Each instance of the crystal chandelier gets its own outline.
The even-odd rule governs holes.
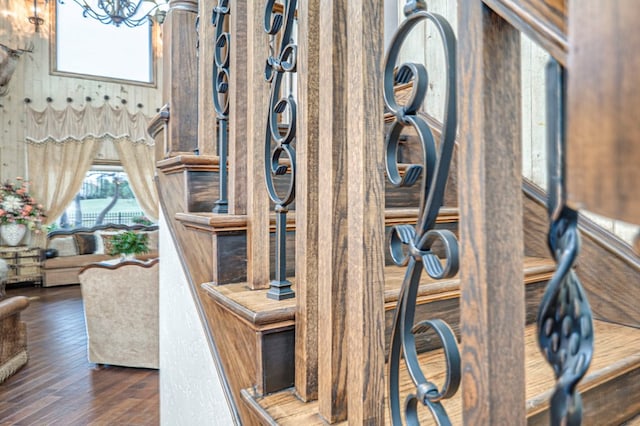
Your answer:
[[[152,23],[154,17],[157,22],[161,24],[164,20],[168,6],[168,0],[72,0],[83,8],[83,17],[90,17],[99,21],[104,24],[113,24],[117,26],[123,24],[129,27],[135,27],[151,21]],[[64,0],[58,0],[60,4],[64,4]]]

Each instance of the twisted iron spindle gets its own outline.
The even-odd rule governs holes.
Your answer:
[[[593,323],[591,311],[585,292],[573,268],[580,246],[580,241],[577,227],[578,212],[567,206],[565,180],[565,155],[566,151],[565,112],[565,85],[566,73],[563,67],[552,59],[547,66],[546,74],[547,92],[547,138],[548,196],[548,212],[550,223],[548,238],[548,245],[557,265],[557,269],[548,284],[542,299],[537,318],[539,346],[548,362],[553,368],[557,381],[551,400],[550,423],[554,426],[559,425],[576,426],[582,423],[582,401],[576,386],[588,369],[593,355]]]

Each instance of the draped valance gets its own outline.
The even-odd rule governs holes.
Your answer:
[[[131,114],[126,108],[115,108],[108,104],[97,107],[88,105],[79,110],[69,105],[64,110],[56,110],[50,104],[42,111],[37,111],[27,105],[27,126],[25,139],[29,143],[39,144],[48,142],[61,143],[72,141],[82,142],[89,139],[101,140],[110,139],[115,141],[126,140],[136,143],[142,143],[153,146],[154,141],[147,133],[148,118],[140,111]]]
[[[91,166],[101,143],[109,140],[113,142],[124,170],[128,174],[130,186],[145,214],[153,219],[158,219],[158,195],[154,184],[155,160],[154,141],[146,134],[148,119],[141,111],[133,114],[125,109],[117,109],[107,104],[100,107],[88,106],[80,110],[68,106],[63,110],[56,110],[50,106],[39,112],[27,106],[26,135],[29,179],[31,180],[33,194],[44,206],[47,212],[47,223],[54,221],[62,214],[80,189],[85,175]]]

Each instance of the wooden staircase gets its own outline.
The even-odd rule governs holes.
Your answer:
[[[216,195],[217,158],[213,156],[182,156],[160,162],[158,179],[164,211],[170,219],[177,245],[183,249],[183,261],[191,276],[214,342],[225,342],[216,347],[244,424],[326,424],[318,412],[317,401],[304,402],[297,397],[294,387],[296,300],[275,301],[266,298],[266,289],[253,290],[247,285],[243,261],[246,257],[247,216],[241,215],[223,215],[189,210],[212,208]],[[585,409],[590,411],[585,424],[600,424],[603,414],[615,425],[640,412],[640,403],[635,396],[640,387],[640,329],[605,321],[596,321],[596,353],[590,373],[580,386],[585,399]],[[549,394],[553,384],[553,375],[540,356],[535,335],[535,318],[541,295],[554,270],[554,263],[544,255],[545,225],[541,191],[528,182],[522,194],[526,215],[524,219],[527,238],[523,280],[526,290],[527,419],[529,424],[546,424]],[[440,318],[451,324],[458,336],[460,290],[458,278],[437,281],[423,277],[417,302],[417,319]],[[385,271],[385,346],[388,350],[390,330],[404,271],[387,260]],[[586,254],[594,253],[594,258],[583,258],[585,263],[626,263],[623,255],[628,253],[609,246],[610,255],[601,261],[601,250],[592,249],[591,245],[606,246],[606,240],[616,241],[586,221],[587,229],[601,233],[598,238],[586,238]],[[419,342],[420,359],[431,377],[438,383],[444,373],[443,357],[437,343],[427,338]],[[417,210],[410,207],[386,208],[385,226],[415,222]],[[437,226],[457,232],[458,208],[442,208]],[[461,406],[458,398],[444,404],[454,424],[461,424]],[[637,265],[620,265],[613,274],[616,280],[637,274]],[[405,376],[403,392],[409,392],[411,381]],[[609,401],[602,397],[610,392],[620,396]],[[292,217],[288,227],[295,234],[295,221]],[[429,424],[430,415],[425,411],[424,423]],[[179,196],[181,188],[189,189]],[[615,302],[604,302],[604,307]]]
[[[303,315],[300,298],[277,301],[266,298],[267,290],[252,281],[256,249],[269,246],[270,263],[274,263],[275,216],[257,218],[251,204],[262,169],[255,165],[259,143],[247,147],[246,162],[238,166],[233,162],[244,156],[236,153],[227,164],[232,184],[246,189],[248,195],[231,214],[211,214],[218,192],[220,161],[214,153],[187,154],[184,139],[174,148],[170,137],[165,145],[165,157],[159,160],[157,181],[162,206],[203,323],[218,370],[224,376],[227,395],[239,423],[249,425],[258,424],[305,425],[330,423],[323,413],[317,390],[302,395],[297,382],[301,359],[298,336],[301,327],[321,327],[331,323],[328,312],[318,312],[318,322],[311,325]],[[588,374],[578,385],[584,401],[584,424],[622,424],[640,414],[640,316],[636,301],[628,295],[640,294],[640,260],[629,248],[582,216],[583,248],[576,268],[589,296],[595,316],[595,354]],[[548,222],[544,205],[546,194],[526,179],[521,189],[522,233],[494,243],[503,248],[516,241],[524,257],[519,279],[524,287],[524,310],[512,312],[525,318],[523,363],[526,392],[526,420],[529,425],[548,423],[549,401],[555,380],[538,347],[535,320],[543,291],[555,268],[547,247]],[[423,276],[417,297],[416,320],[440,318],[450,323],[459,341],[466,339],[460,329],[465,284],[459,276],[437,281]],[[484,1],[483,8],[492,8],[520,31],[532,35],[552,53],[564,58],[563,44],[556,39],[565,37],[565,28],[554,19],[547,19],[548,1],[520,2],[523,9],[511,8],[511,2]],[[459,180],[456,170],[469,166],[468,159],[454,157],[444,200],[435,228],[455,232],[469,223],[461,214],[470,194],[464,177]],[[371,205],[383,215],[386,235],[393,226],[417,221],[420,188],[395,188],[387,183],[384,189],[384,209]],[[384,276],[384,318],[380,318],[384,357],[388,355],[390,335],[405,269],[393,265],[388,254],[381,269]],[[287,220],[287,274],[297,295],[301,291],[296,282],[296,242],[300,241],[301,226],[307,227],[307,201],[292,205]],[[427,376],[439,384],[446,372],[440,343],[427,333],[418,340],[419,359]],[[462,391],[443,403],[453,424],[463,424],[465,413]],[[256,117],[264,112],[250,105],[244,114],[256,114],[245,124],[241,113],[234,126],[248,126],[249,139],[260,135]],[[421,156],[414,147],[415,134],[407,133],[400,155],[409,164]],[[251,33],[251,24],[242,18],[231,26],[240,32],[242,23],[250,28],[232,40],[241,43],[248,36],[259,40],[258,32]],[[403,369],[401,373],[401,399],[415,388]],[[255,17],[257,7],[240,2],[236,13]],[[493,338],[499,341],[501,327],[510,328],[511,324],[493,323]],[[259,84],[248,80],[249,91],[260,100]],[[166,134],[156,124],[155,141],[165,141]],[[436,139],[441,135],[438,123],[428,119]],[[421,412],[423,425],[433,421],[427,409]],[[482,214],[493,211],[502,218],[501,206],[493,206]],[[266,230],[256,231],[256,223],[267,223]],[[384,423],[389,423],[389,413],[385,403]],[[160,119],[171,123],[166,110]],[[478,177],[487,186],[491,177]],[[300,24],[311,18],[302,13]],[[339,417],[334,423],[353,422]],[[503,367],[491,364],[488,371]],[[507,263],[512,260],[507,256],[499,261]],[[519,201],[508,200],[509,207]],[[200,47],[206,53],[206,41]],[[309,243],[320,245],[320,239]],[[500,239],[502,234],[488,237]],[[492,248],[488,242],[482,249]],[[250,59],[255,51],[248,50]]]

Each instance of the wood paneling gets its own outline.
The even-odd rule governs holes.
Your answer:
[[[597,0],[571,1],[569,71],[567,102],[567,183],[570,200],[593,212],[635,224],[640,224],[640,198],[637,193],[637,186],[640,181],[640,127],[637,120],[640,115],[640,88],[637,83],[640,72],[640,33],[636,25],[640,19],[640,8],[635,0],[618,0],[607,2],[606,6]]]
[[[379,424],[383,418],[383,402],[385,390],[384,369],[384,318],[383,295],[384,278],[383,269],[384,221],[383,144],[382,71],[383,43],[382,30],[384,23],[382,2],[373,2],[366,0],[338,0],[347,11],[348,23],[346,33],[348,83],[346,87],[349,116],[347,123],[349,142],[347,149],[348,165],[348,250],[345,259],[349,264],[347,290],[347,338],[349,350],[342,356],[347,356],[347,389],[349,421],[355,424]],[[344,33],[336,33],[336,38],[344,37]]]
[[[478,0],[467,0],[459,6],[459,27],[466,30],[459,33],[459,65],[458,92],[465,95],[460,97],[460,131],[458,159],[461,256],[460,263],[461,292],[462,384],[465,424],[497,424],[508,418],[512,424],[523,424],[525,400],[523,331],[525,320],[524,288],[521,284],[523,242],[521,188],[520,33]]]
[[[268,111],[268,86],[264,79],[264,69],[269,50],[268,45],[268,39],[263,27],[264,17],[264,5],[259,2],[249,1],[247,5],[247,109],[247,188],[247,214],[249,221],[247,253],[248,260],[247,267],[248,283],[254,289],[265,288],[269,286],[269,199],[264,180],[265,166],[264,151],[266,124],[266,119]]]
[[[168,124],[168,147],[170,152],[193,152],[198,146],[198,77],[197,36],[195,25],[198,9],[198,0],[183,0],[179,2],[172,2],[163,25],[164,30],[163,47],[164,51],[163,92],[163,98],[170,105],[171,113],[171,119]]]

